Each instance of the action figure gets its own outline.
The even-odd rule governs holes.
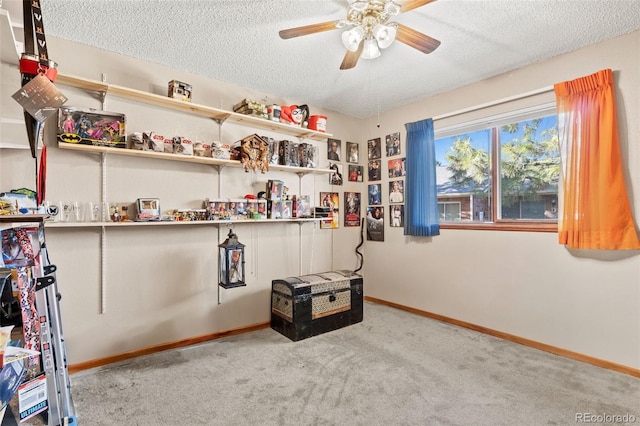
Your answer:
[[[66,116],[65,120],[63,122],[63,128],[65,133],[73,133],[76,124],[73,119],[71,114],[67,113]]]
[[[91,125],[91,121],[84,115],[82,115],[80,119],[78,121],[75,126],[76,132],[81,138],[88,138],[90,137]]]

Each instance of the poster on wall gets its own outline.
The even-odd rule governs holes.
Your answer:
[[[381,173],[380,160],[373,160],[368,162],[368,180],[371,181],[377,181],[381,180]]]
[[[344,226],[347,227],[356,227],[360,226],[361,214],[361,194],[358,192],[344,192],[345,203]]]
[[[367,240],[372,241],[384,241],[384,207],[380,206],[368,206],[367,209]]]
[[[336,192],[320,192],[320,206],[323,207],[328,208],[329,213],[328,217],[322,219],[320,223],[320,229],[335,229],[339,227],[339,194]]]
[[[328,159],[334,161],[340,161],[341,144],[341,140],[329,138],[327,142],[328,146]]]
[[[349,165],[348,168],[349,171],[348,180],[352,182],[362,182],[363,180],[363,166],[355,165]]]
[[[400,203],[404,203],[404,180],[389,181],[389,203],[392,204]]]
[[[398,158],[400,159],[389,160],[388,162],[389,178],[402,177],[406,176],[405,158]]]
[[[381,157],[381,139],[379,138],[376,138],[368,140],[367,144],[368,150],[368,160],[370,161],[376,159],[380,159]]]
[[[390,207],[390,227],[404,227],[404,205],[394,205]]]
[[[372,184],[368,185],[368,197],[369,203],[367,204],[374,205],[378,205],[382,204],[381,189],[381,184]]]
[[[331,171],[329,177],[329,181],[330,185],[343,185],[343,165],[341,164],[330,162],[329,167]]]
[[[359,162],[359,146],[357,143],[351,142],[346,142],[347,162],[349,163],[358,164]]]
[[[388,157],[399,155],[401,154],[400,143],[400,133],[396,132],[388,135],[386,135],[385,141],[386,153]]]

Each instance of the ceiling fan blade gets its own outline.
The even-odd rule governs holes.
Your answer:
[[[417,8],[425,5],[434,1],[436,0],[405,0],[400,6],[400,13],[404,13]]]
[[[364,40],[361,40],[357,50],[353,52],[348,49],[339,69],[343,70],[350,69],[355,67],[360,57],[364,47]]]
[[[394,23],[397,29],[396,40],[408,45],[426,54],[433,52],[441,43],[441,42],[411,28],[398,23]]]
[[[325,31],[333,30],[339,28],[340,21],[331,21],[327,22],[321,23],[298,27],[283,30],[279,31],[279,36],[283,39],[287,39],[307,35]]]

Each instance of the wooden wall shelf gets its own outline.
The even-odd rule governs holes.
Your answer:
[[[219,122],[232,122],[252,127],[270,130],[306,139],[321,141],[333,136],[332,134],[307,129],[246,115],[211,107],[178,100],[164,96],[90,79],[62,74],[59,74],[55,83],[111,95],[156,106],[210,118]]]
[[[10,21],[9,12],[4,9],[0,9],[0,61],[10,64],[17,65],[20,57],[20,54],[16,45],[16,38]]]
[[[167,153],[129,149],[76,144],[61,142],[57,144],[60,149],[69,150],[92,154],[103,154],[130,156],[163,160],[193,163],[204,164],[214,166],[225,166],[241,168],[242,164],[239,161],[218,159],[207,157],[185,156]],[[269,165],[270,170],[290,172],[300,174],[328,174],[332,172],[328,169],[306,168],[276,165]]]
[[[120,222],[49,222],[45,222],[45,228],[89,228],[112,227],[169,226],[193,226],[216,225],[236,225],[240,224],[283,223],[297,223],[318,222],[322,218],[293,218],[291,219],[254,219],[232,220],[214,220],[192,221],[161,221],[139,222],[132,221]]]

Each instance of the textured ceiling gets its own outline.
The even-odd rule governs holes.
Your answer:
[[[296,101],[363,118],[436,94],[506,72],[636,30],[640,29],[640,0],[440,0],[397,16],[394,20],[440,40],[442,45],[428,56],[396,41],[375,60],[361,60],[353,70],[338,70],[346,49],[341,44],[341,31],[337,30],[285,40],[279,39],[278,30],[346,18],[347,0],[48,0],[42,0],[42,9],[47,34],[200,74]],[[21,21],[21,0],[3,0],[2,7],[9,10],[13,21]]]

